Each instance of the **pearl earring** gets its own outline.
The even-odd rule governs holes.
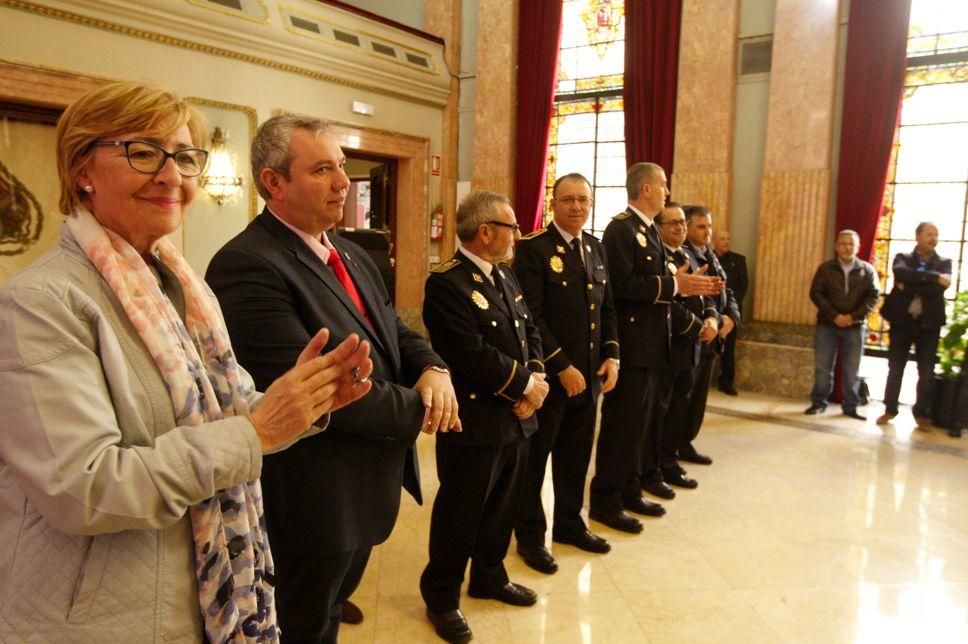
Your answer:
[[[85,185],[87,186],[83,186],[83,190],[88,193],[93,193],[94,191],[94,187],[90,185]]]

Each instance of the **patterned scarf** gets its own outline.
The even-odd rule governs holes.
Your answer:
[[[102,227],[92,214],[81,209],[66,220],[74,236],[121,303],[129,319],[152,356],[168,388],[178,426],[192,426],[230,416],[247,414],[250,389],[244,385],[226,330],[206,288],[167,237],[159,241],[154,256],[177,277],[185,296],[185,319],[184,324],[144,260],[132,246],[114,232]],[[265,531],[260,481],[256,480],[216,492],[214,496],[190,508],[194,542],[198,594],[209,642],[274,642],[279,638],[274,601],[274,567]]]

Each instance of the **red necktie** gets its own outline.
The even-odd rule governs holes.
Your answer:
[[[330,267],[334,274],[358,309],[364,316],[372,328],[374,326],[368,315],[363,301],[345,266],[344,262],[335,248],[330,248],[327,264]]]

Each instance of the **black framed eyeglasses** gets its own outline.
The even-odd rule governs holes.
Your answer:
[[[92,146],[123,146],[126,157],[131,168],[139,173],[148,174],[154,174],[160,171],[169,157],[174,160],[177,171],[184,177],[197,177],[203,173],[209,154],[207,150],[196,148],[185,148],[170,152],[153,143],[137,140],[100,140],[94,142]]]
[[[512,229],[513,232],[520,232],[520,225],[516,223],[515,224],[511,224],[504,222],[494,220],[486,222],[486,223],[500,226]]]

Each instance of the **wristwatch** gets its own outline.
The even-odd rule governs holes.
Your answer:
[[[449,369],[436,365],[429,365],[424,371],[431,370],[444,374],[449,375],[451,373]]]

